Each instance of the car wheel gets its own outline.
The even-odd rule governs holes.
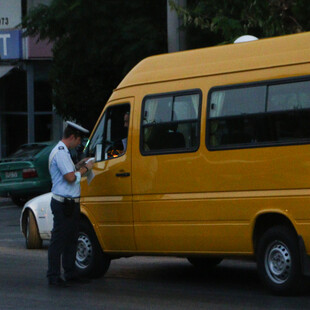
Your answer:
[[[294,294],[299,292],[302,286],[303,279],[301,265],[301,261],[299,251],[297,235],[290,228],[283,226],[276,226],[269,229],[263,234],[258,243],[257,252],[257,262],[259,275],[263,283],[272,291],[276,294],[282,295],[289,294]]]
[[[213,257],[187,257],[188,261],[196,268],[201,270],[206,271],[214,269],[217,265],[221,263],[222,259],[223,258]]]
[[[104,275],[108,269],[110,265],[110,259],[107,255],[103,253],[94,231],[92,227],[85,221],[81,221],[77,247],[76,260],[75,264],[79,275],[82,276],[94,278],[98,278]]]
[[[38,249],[42,248],[42,240],[40,236],[36,220],[34,215],[32,211],[28,210],[26,217],[26,247],[29,249]]]

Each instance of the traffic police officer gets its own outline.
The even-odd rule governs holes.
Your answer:
[[[90,131],[68,120],[66,129],[64,131],[63,137],[51,152],[49,158],[49,167],[52,180],[52,191],[51,208],[53,215],[53,227],[51,239],[48,251],[48,268],[47,275],[49,285],[54,286],[66,287],[69,281],[78,282],[82,280],[77,277],[75,270],[75,261],[79,226],[80,206],[79,202],[80,192],[80,178],[92,168],[93,162],[86,163],[86,159],[82,160],[78,165],[80,168],[76,170],[68,149],[72,149],[81,144],[81,138]],[[61,276],[61,260],[64,271],[64,280]]]

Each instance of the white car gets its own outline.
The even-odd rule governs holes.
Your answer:
[[[53,193],[47,193],[36,197],[30,200],[25,204],[21,214],[20,221],[20,226],[23,233],[26,239],[26,247],[29,249],[37,249],[42,248],[42,240],[50,240],[51,236],[51,232],[53,227],[53,217],[50,206],[51,198]]]
[[[20,220],[20,227],[26,241],[26,247],[29,249],[37,249],[42,248],[43,240],[50,240],[53,226],[53,217],[50,206],[52,193],[46,193],[30,200],[25,204],[22,210]],[[83,276],[99,277],[101,269],[103,270],[109,267],[110,262],[110,258],[104,255],[99,245],[95,234],[92,228],[85,220],[80,220],[80,227],[76,257],[76,266],[79,274]]]

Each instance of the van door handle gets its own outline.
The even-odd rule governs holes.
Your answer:
[[[116,173],[116,177],[129,177],[130,175],[130,173],[129,172],[125,172],[123,173]]]

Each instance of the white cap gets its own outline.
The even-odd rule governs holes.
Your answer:
[[[235,40],[234,43],[241,43],[253,41],[258,40],[258,38],[254,36],[250,35],[244,35],[240,37]]]
[[[89,132],[90,131],[81,126],[70,121],[66,121],[67,125],[72,127],[77,130],[83,133],[88,134]]]

